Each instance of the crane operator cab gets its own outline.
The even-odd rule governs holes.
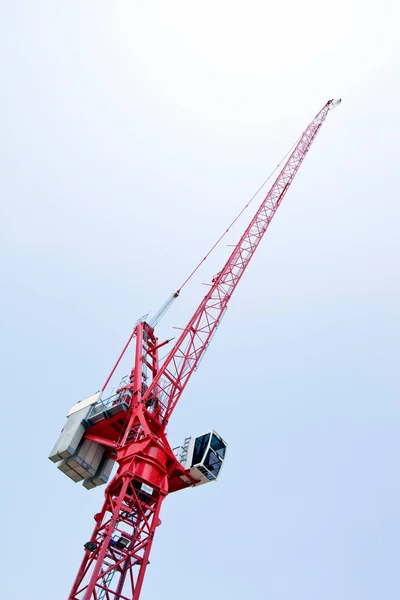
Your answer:
[[[214,430],[201,436],[193,438],[187,438],[183,447],[180,447],[179,460],[184,467],[189,470],[191,475],[198,480],[200,485],[217,479],[223,464],[225,456],[227,444]]]

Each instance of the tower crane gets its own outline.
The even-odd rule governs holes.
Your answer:
[[[209,285],[209,289],[164,360],[159,360],[159,350],[172,340],[159,341],[155,333],[155,324],[161,313],[151,321],[144,319],[138,321],[102,390],[73,406],[68,413],[65,425],[49,457],[73,481],[82,483],[85,488],[92,489],[109,481],[114,464],[118,469],[106,487],[104,504],[95,517],[95,526],[90,538],[84,545],[84,555],[70,593],[69,600],[139,600],[156,528],[160,525],[160,508],[167,495],[185,488],[201,485],[217,479],[224,461],[227,445],[221,436],[214,431],[195,437],[187,437],[181,447],[172,450],[166,435],[166,427],[185,388],[208,347],[225,312],[230,299],[330,110],[342,102],[338,99],[328,101],[303,132],[286,162],[225,264]],[[104,391],[121,360],[131,343],[134,347],[132,370],[112,395],[107,397]],[[179,290],[171,297],[171,303],[179,294]]]

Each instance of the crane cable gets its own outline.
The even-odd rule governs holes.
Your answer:
[[[157,325],[162,318],[174,302],[179,296],[182,290],[191,279],[201,266],[215,249],[237,221],[270,179],[282,163],[293,150],[297,144],[301,137],[300,136],[270,174],[249,200],[224,232],[218,239],[199,263],[186,279],[176,292],[174,292],[149,321],[149,325],[153,328]],[[102,393],[107,386],[111,378],[114,373],[134,336],[135,330],[134,328],[129,339],[105,383],[102,389]],[[138,320],[140,321],[145,320],[148,316],[147,314]]]
[[[301,136],[300,136],[266,179],[253,195],[224,232],[218,239],[203,258],[178,289],[175,298],[179,295],[182,290],[191,279],[200,267],[206,260],[241,216],[264,187],[282,163],[286,158],[292,151],[297,144]]]
[[[263,188],[281,165],[282,163],[293,150],[297,144],[301,137],[301,135],[291,147],[289,150],[257,190],[219,238],[213,245],[201,261],[197,265],[190,274],[184,281],[181,286],[177,289],[161,307],[149,321],[149,325],[153,328],[156,326],[170,307],[179,296],[182,290],[192,278],[201,266],[207,259],[242,215]]]

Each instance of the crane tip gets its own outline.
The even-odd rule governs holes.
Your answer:
[[[340,105],[342,101],[342,99],[341,98],[337,98],[331,101],[329,106],[329,110],[331,110],[336,107]]]

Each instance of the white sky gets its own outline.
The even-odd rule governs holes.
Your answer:
[[[226,465],[218,483],[171,496],[165,504],[143,591],[143,600],[199,600],[205,597],[262,600],[398,600],[400,590],[398,563],[400,527],[398,363],[399,347],[398,218],[399,61],[398,10],[394,2],[229,2],[135,2],[14,0],[0,3],[0,112],[2,116],[0,246],[2,262],[3,468],[2,593],[7,600],[63,600],[68,595],[104,491],[87,492],[57,471],[47,457],[70,405],[98,390],[136,319],[150,309],[155,312],[191,270],[328,99],[341,95],[344,103],[329,116],[234,298],[213,344],[191,382],[168,430],[173,446],[187,436],[215,428],[229,443]],[[221,246],[164,320],[158,333],[167,337],[189,317],[205,291],[199,283],[210,280],[228,254]],[[234,243],[251,214],[247,214],[226,242]]]

